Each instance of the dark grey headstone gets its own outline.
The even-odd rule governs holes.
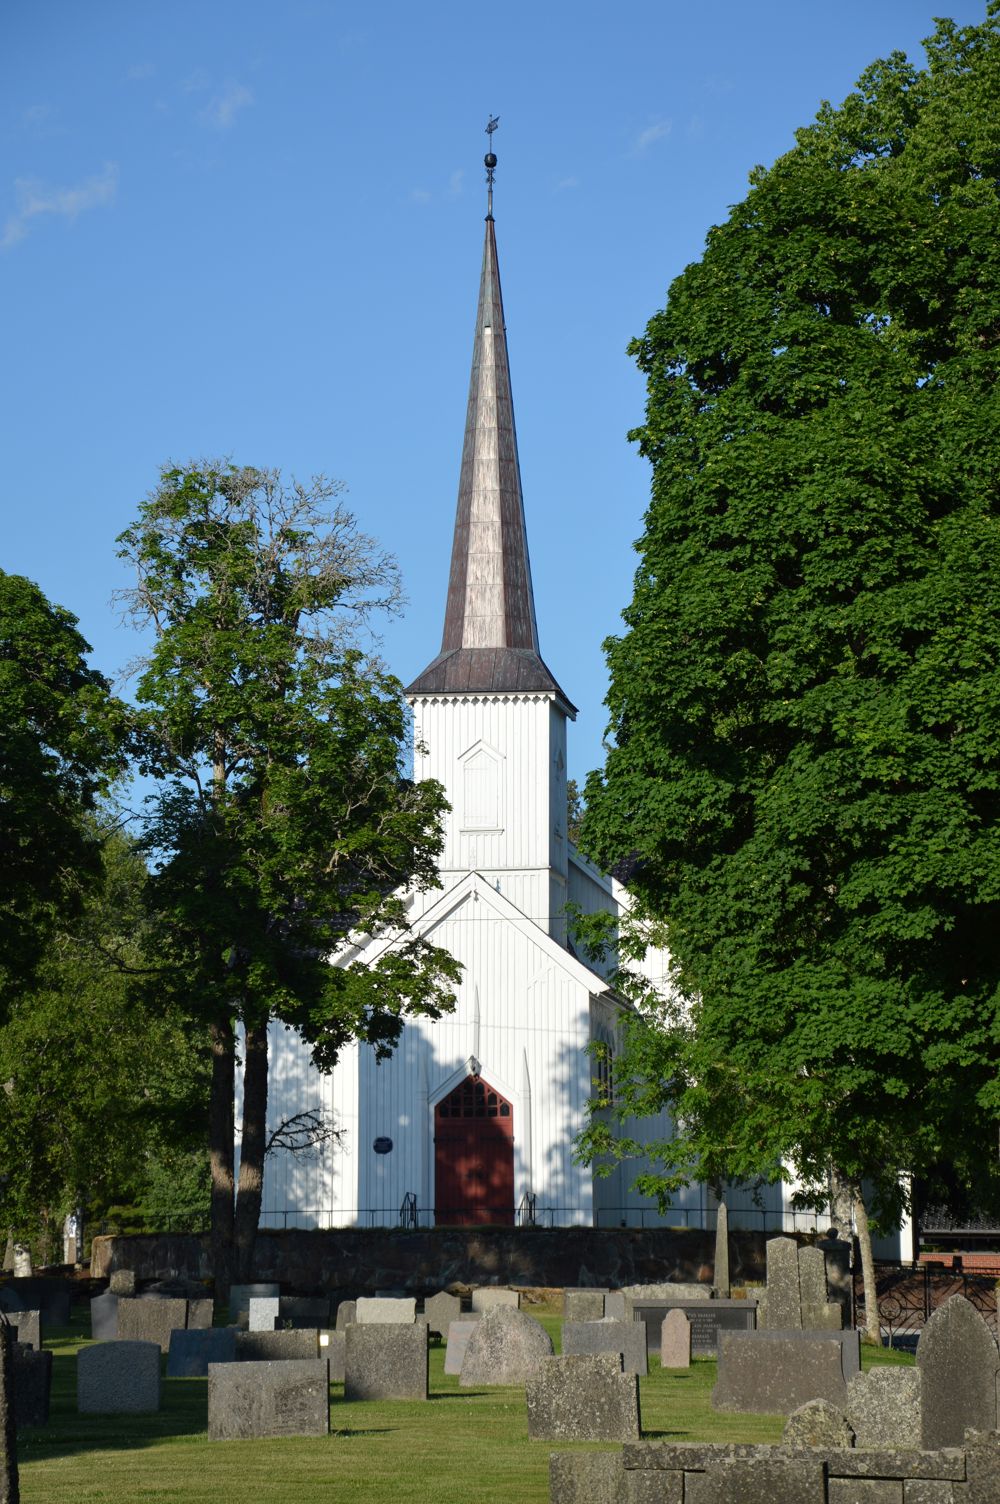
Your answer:
[[[335,1325],[337,1331],[344,1331],[347,1326],[356,1322],[357,1317],[356,1313],[357,1301],[348,1299],[340,1301],[337,1308]]]
[[[271,1363],[279,1361],[295,1361],[316,1360],[319,1354],[319,1330],[302,1328],[277,1331],[237,1331],[235,1335],[236,1361]]]
[[[278,1329],[289,1327],[295,1328],[324,1329],[330,1327],[330,1299],[326,1296],[315,1297],[293,1296],[279,1298],[278,1320],[276,1324]]]
[[[13,1312],[7,1318],[15,1332],[15,1341],[22,1345],[31,1346],[36,1352],[41,1350],[43,1345],[42,1320],[40,1310]]]
[[[530,1376],[537,1371],[545,1358],[553,1355],[553,1343],[541,1323],[516,1308],[500,1306],[484,1313],[469,1339],[459,1379],[460,1387],[474,1387],[490,1385],[523,1385]]]
[[[118,1336],[118,1297],[109,1291],[90,1300],[91,1336],[94,1341],[115,1340]]]
[[[70,1323],[71,1286],[69,1282],[55,1278],[39,1276],[16,1277],[0,1285],[0,1309],[11,1310],[39,1310],[46,1325],[64,1326]]]
[[[175,1330],[185,1330],[187,1323],[187,1301],[183,1299],[118,1297],[117,1322],[118,1338],[124,1341],[156,1342],[163,1354],[169,1352],[171,1332]]]
[[[52,1378],[53,1355],[51,1351],[37,1350],[15,1343],[13,1351],[13,1383],[15,1418],[18,1428],[26,1426],[41,1426],[48,1423]]]
[[[200,1328],[171,1331],[166,1373],[168,1378],[206,1377],[209,1363],[235,1362],[235,1328]]]
[[[611,1452],[551,1452],[549,1459],[549,1504],[625,1504],[652,1504],[654,1495],[638,1494],[627,1486],[621,1448]],[[683,1504],[683,1471],[671,1475],[662,1473],[656,1476],[655,1504]],[[670,1486],[675,1480],[675,1489]]]
[[[841,1306],[842,1315],[841,1324],[845,1329],[853,1326],[853,1274],[851,1268],[851,1243],[837,1238],[819,1240],[816,1245],[823,1251],[826,1263],[826,1276],[830,1300],[835,1301]]]
[[[715,1410],[788,1415],[811,1399],[824,1399],[842,1411],[847,1399],[841,1344],[834,1335],[816,1336],[800,1334],[796,1337],[783,1338],[776,1334],[768,1341],[763,1334],[722,1333],[719,1340],[718,1381],[712,1393],[712,1405]]]
[[[19,1479],[16,1448],[16,1429],[13,1386],[13,1336],[11,1330],[4,1322],[0,1321],[0,1504],[19,1504]]]
[[[627,1306],[627,1301],[623,1291],[609,1291],[604,1298],[604,1309],[603,1314],[605,1318],[622,1321],[631,1319]]]
[[[351,1324],[345,1331],[345,1400],[408,1400],[428,1398],[428,1328],[424,1320],[418,1322],[393,1324],[381,1322]]]
[[[802,1328],[798,1245],[794,1240],[783,1237],[769,1239],[765,1245],[766,1259],[766,1328],[774,1330],[789,1330]]]
[[[569,1355],[616,1354],[622,1356],[624,1373],[645,1376],[648,1372],[647,1349],[643,1324],[638,1322],[620,1322],[603,1319],[599,1321],[564,1321],[562,1328],[562,1353]]]
[[[345,1377],[346,1333],[327,1328],[319,1330],[319,1352],[321,1358],[326,1358],[329,1363],[331,1383],[344,1383]]]
[[[716,1357],[719,1332],[725,1331],[752,1331],[756,1329],[757,1306],[754,1300],[700,1300],[687,1302],[669,1303],[659,1302],[653,1303],[637,1302],[633,1304],[633,1317],[646,1325],[647,1352],[658,1352],[661,1338],[662,1323],[669,1311],[676,1309],[683,1311],[691,1326],[692,1355]]]
[[[329,1366],[325,1358],[273,1363],[210,1364],[208,1372],[208,1440],[256,1439],[265,1437],[320,1436],[329,1434]]]
[[[481,1317],[479,1313],[464,1313],[460,1319],[449,1324],[444,1370],[446,1374],[456,1376],[460,1374],[471,1335]]]
[[[449,1326],[451,1321],[460,1319],[461,1313],[461,1302],[459,1298],[446,1292],[439,1292],[424,1301],[424,1316],[430,1332],[435,1333],[447,1340]]]
[[[605,1315],[605,1295],[610,1292],[599,1288],[578,1288],[568,1287],[564,1290],[563,1307],[564,1320],[578,1322],[602,1321]]]
[[[818,1399],[807,1402],[791,1413],[782,1432],[782,1446],[829,1449],[853,1447],[855,1440],[855,1434],[844,1413],[825,1400]]]
[[[923,1448],[962,1446],[965,1430],[992,1431],[997,1427],[997,1376],[1000,1365],[997,1343],[980,1315],[963,1296],[954,1295],[933,1313],[922,1331],[917,1348],[917,1365],[921,1374],[921,1428]]]
[[[856,1446],[860,1448],[921,1448],[920,1401],[921,1372],[915,1367],[887,1366],[874,1368],[865,1373],[855,1373],[848,1378],[848,1396],[845,1414],[856,1435]]]
[[[77,1357],[77,1405],[80,1413],[112,1414],[145,1413],[157,1411],[160,1405],[160,1349],[156,1342],[118,1340],[104,1342],[79,1350]]]
[[[529,1439],[549,1441],[637,1441],[640,1434],[638,1376],[623,1373],[618,1355],[555,1355],[544,1360],[537,1372],[528,1378],[525,1387]]]
[[[684,1504],[765,1504],[823,1504],[827,1497],[824,1461],[819,1458],[815,1460],[752,1458],[720,1464],[706,1472],[684,1474]],[[871,1504],[882,1504],[878,1499]]]
[[[719,1298],[728,1299],[730,1294],[730,1268],[728,1230],[728,1211],[725,1201],[720,1201],[717,1212],[713,1277],[713,1284]]]
[[[839,1343],[841,1349],[843,1372],[846,1380],[861,1370],[860,1331],[840,1331],[824,1332],[792,1330],[793,1331],[765,1331],[748,1334],[757,1342],[777,1342],[782,1343],[820,1339]]]

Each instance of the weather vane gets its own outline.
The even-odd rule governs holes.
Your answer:
[[[493,220],[493,196],[494,174],[498,159],[492,149],[492,137],[499,124],[499,117],[491,116],[485,129],[489,139],[489,149],[484,158],[486,170],[486,180],[488,187],[488,211],[487,218]]]

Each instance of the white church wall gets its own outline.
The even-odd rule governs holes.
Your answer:
[[[618,914],[618,904],[613,894],[611,879],[602,873],[577,851],[573,844],[569,842],[567,895],[569,904],[585,915],[604,913]],[[596,961],[582,954],[579,947],[574,946],[585,963],[606,979],[610,979],[617,964],[617,953],[610,949],[603,958]]]

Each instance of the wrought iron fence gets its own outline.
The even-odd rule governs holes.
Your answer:
[[[932,1312],[955,1294],[963,1295],[980,1313],[995,1332],[997,1321],[997,1281],[993,1275],[943,1268],[939,1266],[894,1264],[881,1262],[875,1265],[878,1314],[883,1337],[890,1346],[913,1346]],[[860,1267],[855,1269],[854,1283],[857,1326],[863,1328],[866,1323],[862,1273]]]

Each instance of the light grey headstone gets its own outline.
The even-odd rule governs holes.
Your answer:
[[[119,1297],[117,1314],[118,1336],[123,1341],[156,1342],[163,1354],[169,1351],[171,1331],[185,1329],[187,1322],[187,1303],[185,1299],[163,1298],[146,1299],[133,1297]]]
[[[638,1376],[623,1373],[618,1356],[604,1354],[554,1356],[544,1359],[538,1371],[528,1377],[525,1387],[529,1439],[548,1441],[637,1441],[640,1434]]]
[[[15,1277],[30,1277],[34,1274],[30,1246],[27,1244],[15,1242],[14,1247],[14,1257],[13,1270]]]
[[[187,1329],[207,1329],[213,1327],[214,1315],[214,1300],[208,1296],[198,1298],[189,1298],[187,1302]]]
[[[337,1306],[335,1325],[337,1331],[344,1331],[348,1325],[356,1322],[356,1300],[341,1300]]]
[[[921,1422],[922,1444],[925,1449],[962,1446],[965,1430],[992,1431],[997,1427],[997,1378],[1000,1360],[996,1341],[976,1309],[962,1295],[954,1295],[932,1314],[919,1337],[916,1359],[921,1375]]]
[[[921,1374],[916,1367],[880,1366],[863,1373],[852,1374],[848,1379],[848,1394],[845,1414],[855,1433],[857,1447],[867,1449],[888,1448],[920,1449],[921,1445],[920,1404]]]
[[[622,1291],[609,1291],[604,1298],[604,1318],[623,1321],[628,1319],[626,1297]]]
[[[316,1359],[319,1354],[319,1338],[318,1329],[289,1329],[277,1331],[249,1331],[238,1330],[235,1335],[236,1360],[240,1362],[308,1361]]]
[[[77,1354],[77,1408],[82,1413],[109,1414],[149,1413],[160,1408],[160,1348],[158,1343],[145,1341],[115,1340],[80,1349]]]
[[[235,1362],[235,1343],[236,1329],[232,1327],[223,1328],[175,1330],[171,1333],[166,1372],[168,1378],[206,1377],[209,1363]]]
[[[428,1385],[429,1357],[427,1323],[422,1320],[418,1322],[391,1324],[384,1322],[351,1324],[345,1331],[345,1400],[426,1400],[429,1395]]]
[[[233,1284],[230,1288],[230,1320],[238,1322],[247,1318],[250,1297],[258,1298],[277,1297],[281,1294],[279,1283],[269,1282],[259,1282],[248,1284]]]
[[[16,1431],[13,1385],[13,1337],[9,1328],[0,1322],[0,1504],[15,1504],[19,1497],[19,1477],[17,1460]]]
[[[448,1330],[444,1372],[456,1376],[460,1374],[471,1334],[481,1317],[480,1313],[463,1313],[459,1320],[450,1322]]]
[[[414,1323],[416,1317],[416,1302],[414,1297],[360,1297],[356,1303],[356,1323],[361,1325]]]
[[[685,1369],[690,1367],[692,1342],[691,1325],[687,1315],[681,1309],[675,1309],[668,1312],[661,1324],[660,1345],[661,1367],[672,1369]]]
[[[608,1292],[601,1289],[568,1287],[564,1290],[563,1307],[563,1315],[566,1320],[580,1322],[601,1321],[605,1315],[605,1297]]]
[[[667,1302],[687,1301],[714,1298],[715,1294],[714,1286],[700,1283],[663,1282],[648,1284],[636,1284],[624,1286],[622,1292],[629,1302],[639,1301],[648,1302],[660,1301]]]
[[[830,1302],[819,1305],[803,1302],[801,1309],[803,1330],[841,1331],[843,1322],[842,1306],[836,1302]]]
[[[15,1341],[13,1345],[13,1386],[15,1418],[17,1426],[42,1426],[48,1423],[52,1378],[53,1356],[51,1351],[37,1350]]]
[[[590,1452],[551,1452],[549,1458],[549,1504],[625,1504],[683,1504],[683,1471],[672,1475],[660,1472],[655,1475],[656,1491],[635,1492],[626,1482],[622,1448],[612,1451]],[[676,1478],[676,1490],[670,1487]]]
[[[483,1313],[500,1307],[520,1309],[521,1295],[519,1291],[499,1287],[488,1286],[474,1288],[471,1293],[471,1306],[473,1311]]]
[[[800,1300],[802,1307],[808,1306],[818,1308],[825,1306],[829,1298],[826,1279],[826,1260],[822,1250],[813,1246],[803,1246],[798,1249],[798,1267]]]
[[[715,1410],[788,1415],[811,1399],[825,1399],[841,1411],[847,1398],[841,1344],[833,1333],[828,1336],[798,1334],[785,1339],[775,1334],[768,1340],[755,1333],[721,1332],[718,1344],[718,1380],[712,1394],[712,1405]]]
[[[8,1320],[14,1329],[15,1335],[14,1340],[19,1344],[29,1346],[37,1352],[42,1350],[43,1343],[42,1332],[42,1319],[40,1310],[14,1312],[9,1314]]]
[[[248,1304],[248,1329],[252,1332],[274,1331],[279,1315],[280,1297],[250,1297]]]
[[[477,1387],[481,1385],[523,1385],[530,1376],[538,1370],[542,1361],[553,1354],[553,1343],[541,1323],[516,1308],[499,1306],[484,1313],[469,1339],[459,1379],[460,1387]]]
[[[210,1364],[208,1372],[208,1440],[221,1440],[297,1436],[321,1436],[329,1434],[329,1366],[325,1358],[274,1363]]]
[[[115,1340],[118,1335],[117,1315],[118,1297],[109,1291],[90,1300],[91,1335],[93,1340],[98,1341]]]
[[[108,1288],[113,1294],[123,1297],[131,1297],[137,1294],[137,1284],[135,1272],[128,1269],[112,1270],[109,1279]]]
[[[684,1475],[684,1504],[821,1504],[827,1498],[824,1461],[819,1457],[814,1461],[796,1458],[782,1459],[766,1457],[738,1459],[718,1465],[707,1472],[694,1472]],[[860,1504],[861,1493],[852,1496]],[[873,1499],[870,1504],[882,1504],[881,1500]]]
[[[324,1329],[330,1327],[330,1300],[328,1296],[283,1296],[280,1298],[277,1325],[283,1327]]]
[[[730,1292],[730,1268],[728,1230],[728,1211],[725,1201],[720,1201],[717,1211],[713,1276],[713,1285],[720,1298],[728,1299]]]
[[[346,1333],[327,1328],[319,1330],[319,1356],[326,1359],[329,1363],[331,1383],[344,1383],[345,1374]]]
[[[791,1447],[830,1448],[851,1448],[855,1441],[855,1433],[843,1412],[824,1399],[809,1400],[790,1414],[782,1433],[782,1445]]]
[[[765,1245],[767,1278],[766,1316],[759,1323],[768,1329],[775,1330],[802,1329],[798,1247],[794,1240],[783,1237],[769,1239]]]
[[[603,1319],[599,1321],[563,1322],[561,1346],[563,1353],[569,1355],[620,1355],[624,1373],[645,1376],[648,1372],[648,1362],[645,1325],[640,1322],[619,1322]]]
[[[461,1301],[458,1297],[442,1291],[424,1301],[424,1315],[430,1332],[435,1333],[447,1339],[450,1322],[461,1317]]]

